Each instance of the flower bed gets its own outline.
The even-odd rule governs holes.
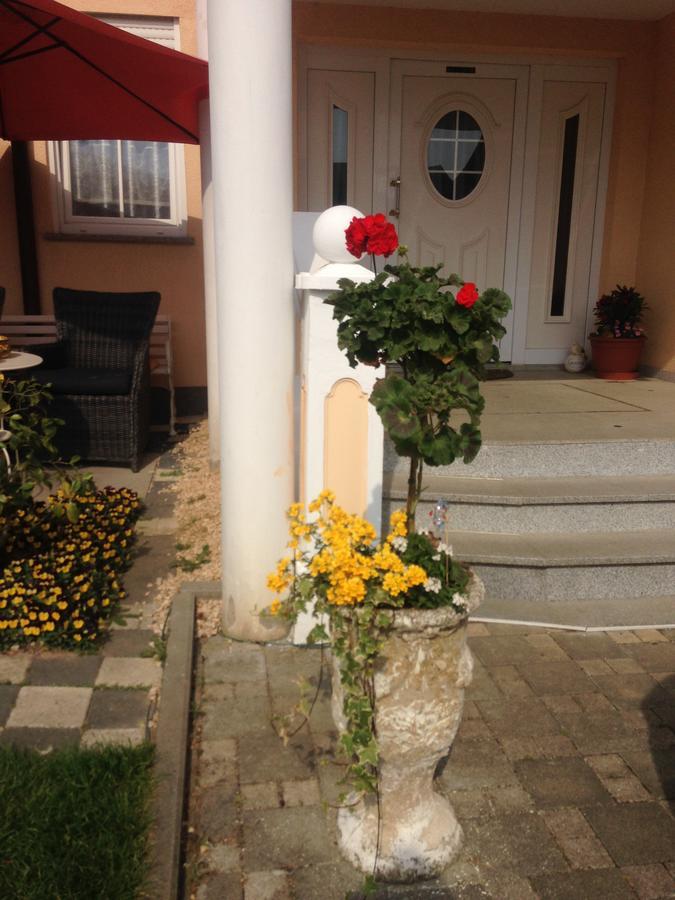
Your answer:
[[[73,648],[95,645],[107,628],[117,604],[126,595],[119,575],[130,565],[132,548],[135,540],[135,523],[140,513],[140,501],[132,490],[107,488],[70,497],[59,490],[45,501],[32,503],[12,509],[9,515],[0,516],[0,649],[38,641],[46,645]]]

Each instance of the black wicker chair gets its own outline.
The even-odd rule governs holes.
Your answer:
[[[65,456],[76,454],[84,459],[128,463],[134,472],[139,470],[141,455],[148,441],[150,426],[150,392],[149,339],[160,302],[160,294],[156,292],[134,293],[111,293],[55,288],[53,293],[58,343],[34,349],[44,357],[44,364],[31,374],[43,384],[49,384],[53,399],[49,413],[66,421],[56,438],[59,449]]]

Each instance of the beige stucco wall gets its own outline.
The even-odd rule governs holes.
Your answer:
[[[618,60],[617,91],[601,280],[603,290],[620,281],[635,282],[641,216],[635,214],[642,208],[653,77],[652,57],[656,28],[654,23],[607,21],[553,17],[451,12],[429,10],[351,6],[295,2],[294,29],[296,40],[311,43],[371,47],[439,50],[452,56],[483,53],[530,58],[534,56],[556,57],[562,60],[582,57]]]
[[[524,56],[613,58],[619,63],[601,279],[602,291],[618,282],[638,283],[651,301],[662,335],[650,342],[649,363],[663,368],[674,368],[675,307],[666,305],[675,264],[661,229],[673,212],[673,185],[665,142],[673,140],[673,16],[661,23],[607,21],[350,6],[294,2],[294,41],[343,45],[435,49],[450,53],[483,53]],[[51,289],[57,285],[117,290],[156,289],[162,293],[162,309],[174,322],[177,385],[205,385],[199,148],[186,145],[185,152],[190,245],[47,241],[43,235],[55,230],[45,143],[35,143],[33,172],[40,277],[44,310],[50,310]],[[8,145],[0,141],[0,279],[7,289],[7,312],[21,312],[20,283]],[[195,0],[69,0],[69,5],[84,11],[178,17],[183,51],[196,53]]]
[[[646,297],[650,306],[647,322],[648,339],[645,355],[645,362],[656,369],[675,375],[675,246],[675,180],[673,176],[673,161],[675,157],[675,13],[658,23],[656,51],[654,58],[654,91],[647,166],[647,176],[642,213],[636,281],[638,288]]]
[[[42,305],[44,312],[51,312],[51,293],[54,286],[108,290],[159,290],[162,296],[160,311],[172,318],[175,362],[175,382],[179,387],[206,384],[199,147],[185,146],[185,166],[189,236],[195,243],[174,245],[139,243],[117,243],[47,240],[45,235],[55,230],[46,142],[36,142],[33,146],[32,176]],[[22,313],[20,277],[16,240],[9,145],[0,140],[0,282],[7,288],[6,313]],[[175,17],[179,19],[181,50],[196,55],[195,0],[67,0],[67,6],[89,12]]]

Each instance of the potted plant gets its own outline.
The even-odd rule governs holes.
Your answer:
[[[633,287],[617,285],[615,289],[598,300],[594,308],[596,331],[589,335],[592,349],[592,364],[597,377],[610,380],[635,380],[638,376],[638,369],[643,346],[646,338],[641,324],[644,312],[648,307],[642,295]]]
[[[347,781],[352,789],[338,815],[340,847],[349,860],[374,877],[407,882],[436,874],[450,861],[460,847],[462,832],[448,801],[432,789],[435,766],[448,753],[461,719],[464,689],[471,679],[472,661],[466,642],[466,619],[483,597],[480,579],[454,559],[445,534],[418,531],[415,521],[424,465],[446,465],[458,458],[471,462],[481,446],[480,417],[484,404],[478,385],[487,363],[498,360],[497,340],[505,333],[500,321],[511,305],[508,297],[498,288],[482,292],[456,275],[440,276],[441,266],[413,267],[401,246],[398,265],[389,265],[371,282],[358,284],[341,278],[338,291],[327,298],[338,324],[338,342],[352,364],[391,365],[370,396],[397,451],[410,460],[407,505],[392,515],[389,534],[378,544],[372,524],[337,507],[329,490],[310,504],[308,516],[300,503],[291,506],[289,551],[267,582],[277,595],[268,612],[293,620],[312,603],[320,619],[308,641],[330,642],[333,661],[333,710],[347,762]],[[350,253],[389,256],[399,244],[394,227],[381,215],[354,219],[345,233]],[[433,523],[442,528],[443,513]]]

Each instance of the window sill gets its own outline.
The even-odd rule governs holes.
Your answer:
[[[49,232],[43,234],[43,238],[48,241],[63,242],[117,243],[142,244],[155,244],[184,245],[191,246],[195,244],[194,238],[190,236],[135,235],[117,234],[71,233],[57,233]]]

